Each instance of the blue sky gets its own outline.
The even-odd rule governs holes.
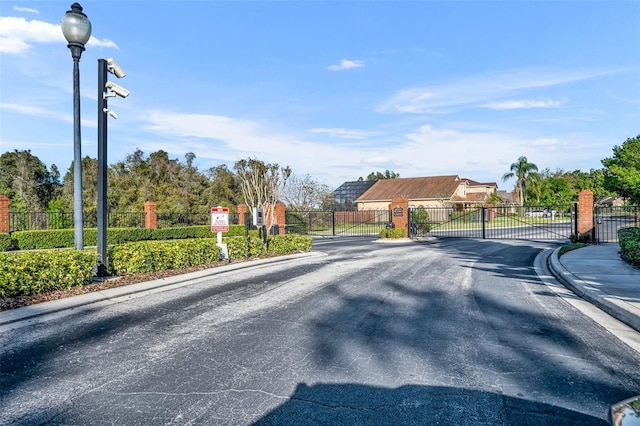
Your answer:
[[[139,148],[147,154],[161,149],[182,161],[186,152],[193,152],[200,170],[250,157],[291,167],[296,175],[309,174],[332,187],[375,171],[392,170],[405,177],[457,174],[478,181],[496,181],[501,189],[511,189],[513,183],[500,181],[510,164],[523,155],[543,169],[585,170],[601,167],[600,160],[611,155],[613,147],[640,133],[640,1],[441,1],[260,1],[80,1],[93,26],[92,37],[80,62],[83,156],[97,157],[97,59],[113,57],[128,74],[124,79],[109,78],[132,92],[128,99],[110,98],[109,107],[120,115],[118,120],[109,118],[108,161],[111,165]],[[28,149],[48,166],[55,163],[64,174],[73,159],[72,59],[60,29],[60,19],[73,2],[0,0],[0,152]]]

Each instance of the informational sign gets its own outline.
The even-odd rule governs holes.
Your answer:
[[[402,207],[394,207],[393,210],[393,216],[396,217],[402,217],[404,216],[404,212]]]
[[[211,232],[229,232],[229,209],[225,207],[211,207]]]

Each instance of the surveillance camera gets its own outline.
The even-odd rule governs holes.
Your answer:
[[[114,111],[110,110],[106,108],[103,108],[103,112],[108,113],[112,118],[117,119],[119,118],[119,115]]]
[[[117,95],[123,98],[126,98],[130,93],[128,90],[110,81],[108,81],[105,86],[106,88],[110,90]]]
[[[113,58],[110,58],[106,60],[107,64],[107,67],[108,71],[115,75],[119,78],[122,78],[126,76],[126,74],[123,69],[119,66]]]

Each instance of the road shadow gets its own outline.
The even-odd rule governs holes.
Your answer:
[[[606,421],[588,415],[549,404],[475,390],[446,387],[414,385],[406,385],[396,388],[385,388],[352,383],[340,384],[323,383],[310,386],[301,382],[287,401],[266,414],[252,425],[256,426],[304,424],[333,425],[493,425],[497,424],[542,426],[607,425]]]

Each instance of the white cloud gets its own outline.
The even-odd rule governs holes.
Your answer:
[[[22,12],[31,13],[39,15],[39,11],[35,9],[31,8],[22,7],[16,6],[14,6],[13,9],[14,10],[18,12]]]
[[[361,160],[361,164],[366,165],[382,165],[391,163],[390,159],[384,156],[373,156],[375,157],[362,158]]]
[[[29,50],[34,44],[47,43],[66,43],[59,24],[53,24],[37,20],[27,20],[21,17],[0,17],[0,53],[13,54],[20,54]],[[87,44],[92,46],[118,49],[118,46],[112,41],[107,39],[99,40],[96,37],[92,36]]]
[[[476,76],[429,86],[399,90],[396,94],[376,107],[376,111],[382,113],[440,113],[471,106],[499,105],[498,100],[525,91],[548,88],[583,80],[604,76],[613,73],[613,71],[562,72],[531,70],[518,70],[502,73]],[[518,106],[524,106],[512,103],[511,107]],[[527,107],[540,107],[540,105],[531,105]]]
[[[545,147],[550,150],[555,150],[559,142],[556,138],[540,138],[531,142],[531,146],[540,147]]]
[[[557,107],[562,105],[566,103],[566,101],[558,101],[548,100],[544,101],[534,100],[512,100],[510,101],[504,101],[490,102],[479,107],[497,110],[528,109],[533,108],[544,108]]]
[[[0,110],[4,110],[12,112],[31,116],[53,118],[62,121],[71,123],[73,122],[73,118],[72,114],[63,114],[53,110],[45,108],[22,105],[11,103],[6,103],[0,102]]]
[[[352,60],[342,59],[339,65],[332,65],[327,68],[328,69],[332,71],[338,71],[342,70],[353,69],[362,67],[366,66],[364,62],[359,60]]]
[[[373,132],[368,132],[360,130],[353,129],[335,128],[315,128],[310,130],[313,133],[326,134],[335,137],[347,139],[363,139],[370,136],[374,134]]]

